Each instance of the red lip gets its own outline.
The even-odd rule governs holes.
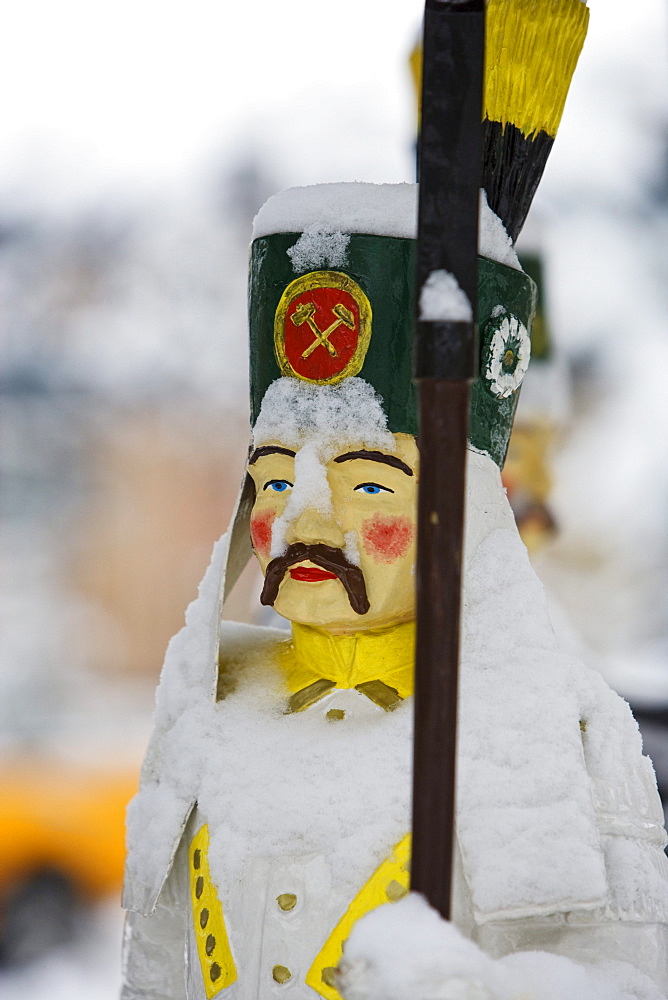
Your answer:
[[[292,579],[302,582],[318,582],[333,579],[337,579],[336,574],[314,567],[297,566],[289,569],[289,573]]]

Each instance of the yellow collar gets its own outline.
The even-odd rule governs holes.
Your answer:
[[[373,681],[379,681],[396,690],[402,699],[413,693],[415,622],[409,622],[388,628],[345,635],[337,635],[305,625],[292,623],[292,641],[284,650],[281,661],[290,692],[298,692],[323,679],[331,680],[339,688],[355,688]]]

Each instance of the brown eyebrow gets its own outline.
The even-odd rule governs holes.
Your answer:
[[[352,460],[359,459],[383,463],[398,469],[407,475],[412,477],[414,474],[412,469],[405,463],[397,457],[378,451],[372,451],[360,450],[342,454],[334,459],[335,463],[340,463]]]
[[[248,465],[252,465],[261,457],[271,454],[282,454],[291,457],[295,457],[295,452],[289,449],[278,446],[263,446],[254,450],[248,462]]]

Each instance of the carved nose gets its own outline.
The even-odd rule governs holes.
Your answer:
[[[289,545],[300,541],[306,544],[315,544],[320,543],[343,549],[345,542],[344,534],[337,522],[332,518],[322,514],[313,509],[307,509],[297,516],[289,525],[286,532],[286,540]]]

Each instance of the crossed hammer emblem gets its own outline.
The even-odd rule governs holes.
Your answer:
[[[315,337],[314,341],[309,345],[301,355],[302,359],[308,358],[319,345],[323,345],[334,359],[338,356],[336,348],[328,339],[342,323],[352,330],[355,329],[355,316],[342,302],[334,306],[332,311],[336,318],[325,330],[321,331],[314,318],[316,307],[314,303],[307,303],[301,302],[297,307],[291,317],[292,322],[296,327],[307,323]]]

